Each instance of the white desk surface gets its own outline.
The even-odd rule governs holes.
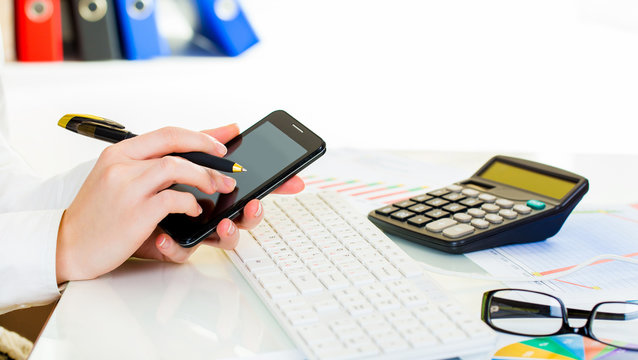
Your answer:
[[[50,175],[97,156],[106,144],[61,130],[54,124],[65,113],[89,113],[113,118],[139,134],[169,124],[198,130],[236,121],[243,129],[276,108],[285,109],[323,137],[330,148],[395,149],[428,161],[443,161],[461,167],[468,176],[492,154],[533,154],[532,158],[588,176],[592,185],[585,201],[625,201],[628,194],[635,199],[636,154],[634,122],[638,117],[638,46],[638,4],[631,0],[553,0],[529,2],[502,0],[471,1],[369,0],[307,2],[294,0],[246,0],[242,3],[262,42],[237,58],[209,57],[173,57],[149,61],[69,62],[50,64],[8,64],[1,70],[7,98],[12,144],[40,174]],[[33,358],[228,358],[276,352],[273,358],[300,356],[222,252],[208,248],[199,250],[185,266],[133,261],[97,280],[71,283],[35,347]],[[499,284],[444,278],[440,282],[477,313],[481,291]],[[444,255],[399,240],[411,256],[456,269],[471,269],[474,265],[463,257]]]
[[[304,358],[294,347],[262,303],[222,251],[202,246],[187,264],[179,265],[145,261],[130,261],[111,273],[92,281],[74,282],[69,285],[35,346],[31,359],[52,359],[121,358],[125,359],[190,358],[225,358],[298,359]],[[565,161],[571,161],[570,171],[588,175],[592,180],[591,189],[582,202],[595,202],[600,199],[616,202],[626,202],[628,194],[632,192],[634,178],[638,175],[638,157],[594,156],[566,156]],[[472,280],[431,274],[444,289],[471,313],[479,316],[481,296],[484,291],[503,286],[497,282]],[[463,256],[445,254],[393,237],[398,244],[417,260],[451,270],[481,272],[480,268]],[[405,156],[424,161],[445,162],[470,174],[485,161],[487,154],[474,153],[396,152]],[[494,350],[521,338],[501,334]],[[625,176],[617,180],[610,174],[616,171],[625,171]],[[527,158],[538,159],[534,154],[527,154]]]

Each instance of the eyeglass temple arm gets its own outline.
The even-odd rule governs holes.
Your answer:
[[[559,317],[560,313],[552,312],[552,308],[556,308],[555,306],[551,306],[515,300],[499,298],[492,298],[492,304],[496,299],[501,305],[505,305],[512,308],[500,308],[498,313],[491,314],[491,318],[520,317],[536,317],[540,315],[552,317]],[[629,320],[638,319],[638,312],[622,313],[596,312],[596,319],[609,320]],[[591,311],[577,309],[567,308],[567,313],[569,318],[585,319],[589,318]]]

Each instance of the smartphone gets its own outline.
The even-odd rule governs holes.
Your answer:
[[[179,184],[171,186],[173,190],[190,192],[195,196],[203,211],[199,216],[193,217],[183,214],[170,214],[159,223],[160,227],[183,247],[192,247],[214,232],[218,223],[225,218],[232,219],[240,215],[245,205],[252,199],[261,199],[324,154],[326,150],[326,142],[283,110],[276,110],[230,141],[226,145],[228,151],[225,157],[245,167],[247,172],[227,174],[236,180],[236,187],[231,193],[225,194],[216,193],[211,195],[204,193],[193,187]]]

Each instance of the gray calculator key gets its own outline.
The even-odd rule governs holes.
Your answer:
[[[496,199],[497,198],[493,195],[485,193],[481,193],[478,198],[483,201],[487,203],[493,203]]]
[[[463,194],[469,197],[477,197],[479,194],[480,193],[476,190],[467,188],[462,190],[462,194]]]
[[[453,238],[459,238],[466,235],[470,234],[474,232],[474,227],[468,224],[458,224],[447,228],[443,230],[443,234],[448,237]]]
[[[489,226],[489,222],[483,219],[473,219],[470,224],[477,228],[482,229],[484,229],[488,227]]]
[[[497,213],[500,209],[500,207],[494,204],[488,203],[481,205],[481,209],[489,213]]]
[[[501,206],[499,207],[504,208],[508,209],[513,207],[512,206],[514,205],[514,202],[510,200],[506,199],[497,199],[496,201],[496,205]]]
[[[518,204],[513,207],[513,210],[520,214],[525,215],[530,213],[532,209],[526,205]]]
[[[510,220],[516,218],[518,214],[518,213],[512,210],[508,209],[503,209],[499,211],[499,215],[503,217],[503,218],[510,219]]]
[[[453,219],[459,222],[464,223],[468,223],[472,220],[472,216],[466,213],[456,213],[455,215],[454,213]]]
[[[467,213],[473,217],[477,218],[481,218],[485,216],[486,212],[483,210],[476,208],[472,208],[467,211]]]
[[[500,216],[496,214],[489,214],[485,216],[485,220],[493,224],[499,224],[503,222],[503,217]]]
[[[454,220],[450,218],[444,218],[428,223],[425,227],[426,229],[433,232],[437,233],[449,227],[457,224],[457,221]]]

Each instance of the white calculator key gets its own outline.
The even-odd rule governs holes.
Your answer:
[[[462,237],[466,235],[468,235],[474,232],[474,227],[468,224],[458,224],[451,227],[447,228],[443,230],[443,234],[448,237],[453,239]]]
[[[467,196],[470,197],[477,197],[479,194],[480,193],[476,190],[467,188],[462,190],[462,194]]]
[[[427,224],[425,228],[430,231],[438,233],[439,232],[446,228],[454,225],[458,222],[450,218],[444,218],[442,219],[436,220]]]
[[[506,199],[497,199],[496,201],[496,205],[501,206],[499,207],[504,208],[508,209],[511,208],[514,204],[514,202],[510,200]]]
[[[489,222],[483,219],[473,219],[470,224],[477,228],[482,229],[489,227]]]
[[[488,203],[487,204],[483,204],[481,207],[481,209],[489,213],[497,213],[500,209],[500,207],[494,204]]]
[[[472,208],[467,211],[467,213],[470,215],[475,218],[481,218],[485,216],[486,212],[483,210],[476,208]]]
[[[453,219],[459,222],[463,223],[467,223],[471,221],[472,220],[472,216],[466,213],[456,213],[455,215],[454,213]]]
[[[491,223],[495,224],[499,224],[503,222],[503,217],[500,216],[495,214],[489,214],[485,216],[485,220],[486,220]]]
[[[453,184],[446,187],[446,188],[451,191],[457,193],[462,191],[463,189],[463,187],[459,185]]]
[[[483,201],[487,203],[493,203],[496,199],[497,198],[493,195],[485,193],[481,193],[478,198]]]
[[[518,213],[512,210],[508,209],[504,209],[499,211],[499,215],[507,219],[514,219],[517,217]]]
[[[525,215],[530,213],[532,209],[526,205],[518,204],[513,207],[513,210],[520,214]]]

